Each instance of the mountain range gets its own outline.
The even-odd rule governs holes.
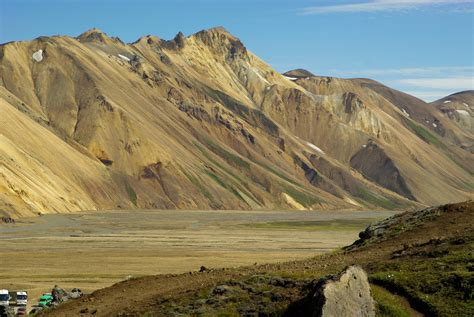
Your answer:
[[[422,206],[467,200],[474,198],[474,91],[459,92],[431,104],[370,79],[345,79],[317,76],[306,70],[298,69],[281,74],[248,50],[238,38],[220,27],[201,31],[188,37],[179,32],[171,41],[148,35],[128,44],[97,29],[92,29],[75,38],[67,36],[40,37],[31,41],[4,43],[0,48],[0,216],[21,217],[47,213],[117,209],[257,209],[340,210],[417,208]]]

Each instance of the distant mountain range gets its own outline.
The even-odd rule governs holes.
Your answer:
[[[29,42],[10,42],[0,46],[0,216],[29,216],[33,214],[89,210],[152,208],[169,209],[390,209],[422,206],[467,200],[474,197],[474,91],[467,91],[449,96],[431,104],[368,79],[342,79],[316,76],[302,69],[281,74],[249,51],[241,41],[222,28],[213,28],[186,37],[180,32],[172,41],[146,35],[129,45],[94,28],[75,38],[64,36],[41,37]]]

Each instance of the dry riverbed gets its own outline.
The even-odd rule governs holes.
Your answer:
[[[57,284],[66,289],[77,287],[90,291],[108,286],[118,281],[137,276],[195,271],[202,265],[209,268],[228,267],[285,261],[303,258],[330,251],[353,242],[361,230],[374,221],[389,217],[393,212],[381,211],[359,212],[306,212],[284,211],[110,211],[79,214],[46,215],[38,218],[24,219],[17,223],[0,226],[0,288],[28,290],[30,294],[30,303],[34,303],[41,294]]]

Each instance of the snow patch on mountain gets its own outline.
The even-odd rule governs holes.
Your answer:
[[[325,154],[325,152],[320,149],[320,148],[313,144],[309,142],[306,142],[307,145],[321,154]]]
[[[41,62],[43,59],[43,50],[41,49],[33,53],[32,58],[37,62]]]
[[[467,116],[471,116],[468,114],[470,113],[465,110],[456,110],[456,112],[462,115]]]
[[[132,61],[131,60],[131,59],[124,55],[120,54],[118,54],[118,58],[119,57],[124,60],[128,62]]]
[[[282,76],[289,80],[294,81],[298,79],[299,78],[294,77],[284,76]]]

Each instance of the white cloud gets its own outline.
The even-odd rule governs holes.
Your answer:
[[[400,79],[396,81],[397,83],[410,86],[423,88],[434,89],[444,89],[467,90],[474,90],[474,77],[457,77],[453,78],[416,78]]]
[[[441,99],[454,93],[459,91],[440,90],[436,90],[432,91],[431,90],[425,91],[421,90],[423,91],[415,90],[416,91],[410,90],[402,90],[406,93],[421,99],[425,101],[430,102]]]
[[[429,67],[407,68],[377,69],[355,70],[349,71],[333,70],[330,72],[337,74],[351,75],[377,76],[381,75],[386,76],[432,76],[452,74],[456,74],[457,77],[461,74],[470,75],[474,74],[474,66],[447,66],[445,67]]]
[[[301,14],[314,14],[337,13],[352,13],[390,11],[418,9],[424,7],[436,5],[470,4],[474,4],[474,0],[373,0],[358,3],[316,6],[308,7],[301,10]]]
[[[450,94],[465,90],[474,90],[474,66],[436,66],[432,67],[393,68],[381,69],[372,69],[350,70],[346,71],[338,70],[329,70],[331,75],[347,78],[348,77],[360,77],[371,78],[381,82],[390,87],[400,90],[429,102],[440,99]]]
[[[458,66],[411,67],[376,69],[340,70],[335,69],[326,71],[331,76],[346,78],[370,78],[378,81],[390,87],[400,90],[424,100],[430,102],[460,91],[469,90],[474,90],[474,66]]]

